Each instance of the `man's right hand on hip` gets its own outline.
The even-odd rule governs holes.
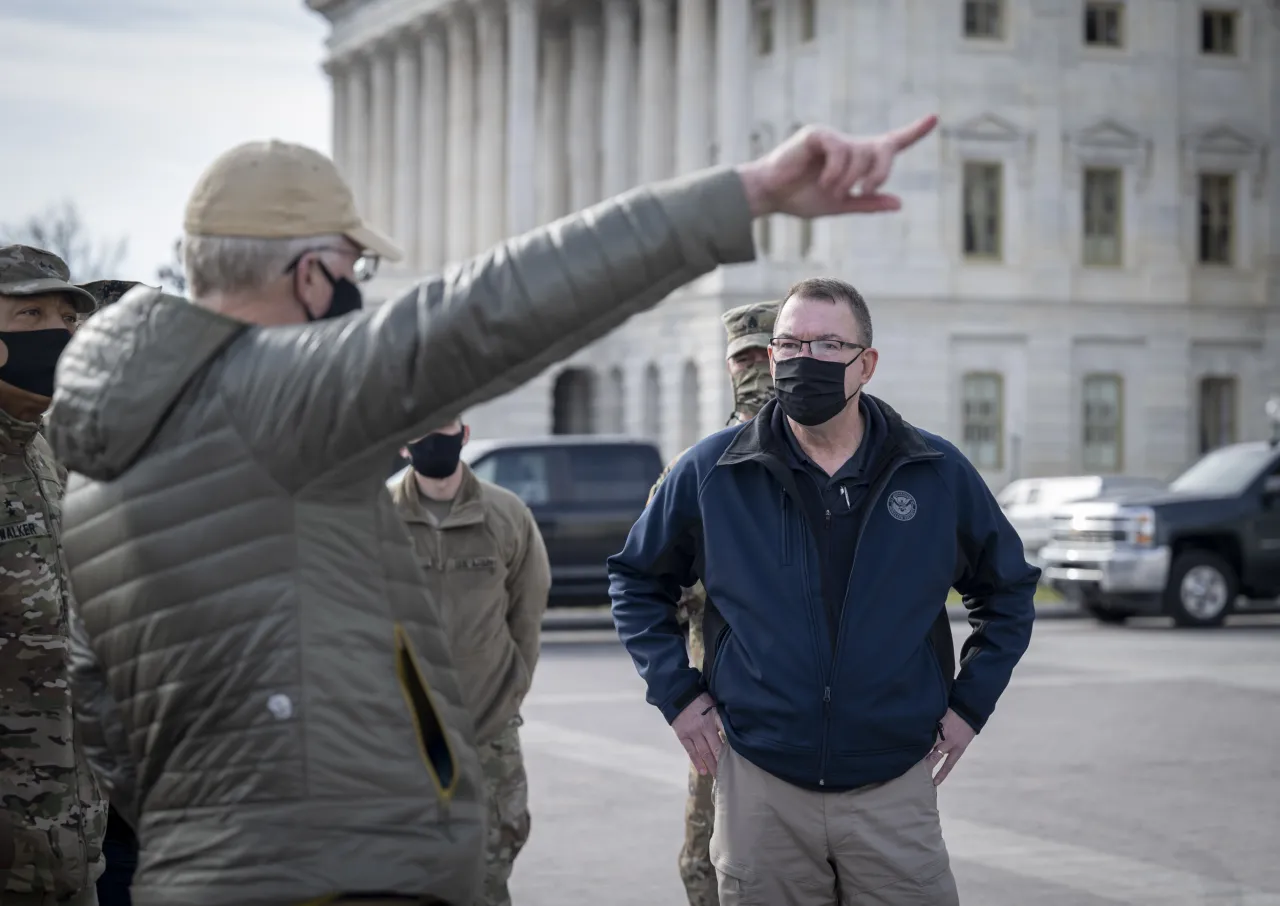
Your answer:
[[[721,749],[724,744],[716,703],[709,693],[704,692],[695,699],[676,717],[671,726],[700,774],[714,776]]]

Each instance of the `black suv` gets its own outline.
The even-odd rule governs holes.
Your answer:
[[[1210,452],[1172,482],[1167,491],[1118,494],[1063,506],[1054,513],[1051,541],[1040,553],[1046,582],[1104,622],[1121,622],[1131,615],[1168,614],[1181,626],[1218,626],[1236,606],[1239,595],[1251,600],[1250,610],[1280,610],[1280,590],[1280,437],[1272,441],[1233,444]]]
[[[599,606],[609,604],[606,559],[622,549],[631,528],[643,510],[651,487],[662,471],[663,462],[655,444],[627,437],[558,435],[540,438],[474,440],[464,447],[462,457],[479,477],[516,493],[534,514],[548,552],[552,577],[549,606]]]

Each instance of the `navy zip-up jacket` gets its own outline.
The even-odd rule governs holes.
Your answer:
[[[736,753],[781,779],[812,790],[840,791],[897,778],[928,754],[948,706],[979,731],[985,725],[1030,639],[1039,571],[1026,562],[1021,542],[976,470],[951,443],[908,424],[882,401],[865,397],[884,417],[885,434],[867,471],[871,482],[857,531],[852,570],[833,634],[824,604],[817,539],[820,527],[812,525],[773,416],[773,400],[750,422],[721,431],[698,443],[678,460],[632,529],[624,549],[609,560],[613,614],[620,638],[648,686],[648,698],[670,723],[700,693],[708,690],[717,701],[726,736]],[[691,666],[675,613],[680,591],[700,578],[707,593],[703,627],[709,644],[701,670]],[[944,604],[951,586],[963,594],[973,631],[963,648],[958,676]]]

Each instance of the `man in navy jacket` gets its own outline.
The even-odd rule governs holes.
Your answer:
[[[985,724],[1029,643],[1038,570],[1026,563],[1021,543],[977,471],[951,443],[905,423],[886,403],[861,393],[878,363],[867,304],[853,287],[838,280],[806,280],[792,289],[778,315],[770,355],[777,396],[752,422],[713,434],[681,457],[632,530],[624,550],[609,560],[614,617],[620,636],[648,687],[648,700],[663,712],[699,770],[716,774],[715,831],[711,846],[723,906],[761,902],[791,906],[958,904],[938,816],[935,789]],[[707,591],[703,625],[708,650],[701,671],[690,665],[675,615],[681,588],[698,579]],[[956,666],[945,602],[952,586],[963,595],[973,629]]]

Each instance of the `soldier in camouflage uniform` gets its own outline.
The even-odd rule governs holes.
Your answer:
[[[727,364],[734,391],[735,409],[728,421],[742,423],[750,420],[774,393],[767,352],[779,306],[776,302],[746,304],[724,313],[722,320],[728,335]],[[689,793],[686,805],[686,838],[679,857],[679,869],[691,906],[716,906],[718,900],[716,872],[710,860],[709,848],[713,827],[714,807],[712,793],[713,775],[701,775],[691,763],[688,778]],[[686,626],[691,663],[700,669],[705,655],[701,617],[706,594],[699,583],[683,591],[677,618]],[[650,498],[671,470],[679,455],[661,474],[650,493]]]
[[[96,904],[94,881],[102,870],[101,844],[106,822],[106,805],[95,778],[83,756],[68,681],[71,598],[60,541],[63,474],[39,431],[53,391],[54,366],[80,318],[94,310],[94,297],[70,283],[66,264],[55,255],[29,246],[0,246],[0,482],[5,496],[0,518],[0,903],[4,906],[52,906],[56,903]]]
[[[551,584],[549,558],[532,512],[516,494],[479,478],[460,457],[470,432],[460,419],[405,446],[412,467],[390,482],[392,499],[407,527],[422,569],[424,585],[446,613],[449,638],[465,701],[473,717],[488,806],[484,888],[474,903],[458,906],[511,906],[509,883],[515,862],[531,832],[527,777],[520,741],[520,707],[529,690],[540,652],[541,628]]]

